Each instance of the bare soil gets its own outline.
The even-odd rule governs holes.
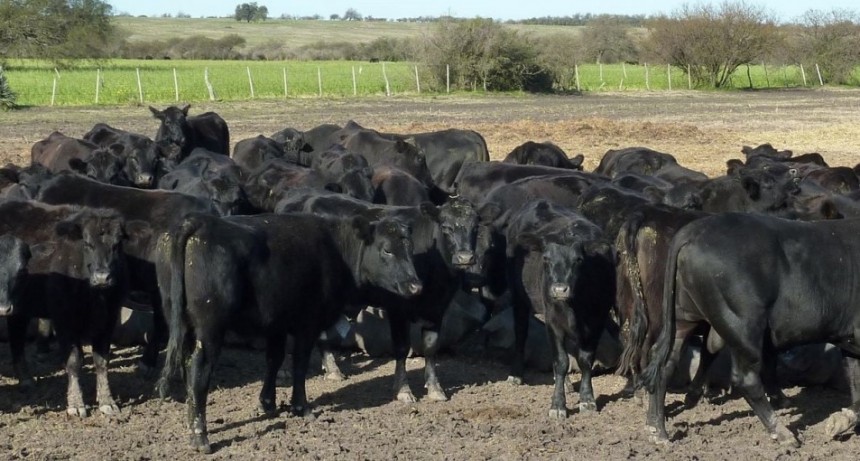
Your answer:
[[[392,363],[353,352],[342,361],[349,379],[333,383],[318,376],[309,379],[308,393],[314,407],[313,417],[295,418],[286,411],[272,420],[258,417],[255,410],[264,363],[260,350],[227,348],[218,366],[209,400],[208,422],[215,451],[208,459],[646,459],[858,459],[860,436],[831,441],[823,431],[826,417],[851,403],[847,394],[824,388],[787,388],[791,404],[777,414],[804,443],[798,450],[773,445],[743,399],[729,395],[680,412],[682,396],[669,394],[671,448],[649,444],[644,428],[644,407],[620,396],[624,380],[610,374],[595,378],[599,414],[572,413],[566,421],[551,420],[547,415],[553,380],[548,373],[527,373],[525,386],[506,384],[507,366],[498,354],[485,350],[479,341],[470,341],[440,357],[439,376],[451,396],[451,401],[408,404],[392,401]],[[570,154],[584,153],[588,170],[593,168],[607,149],[641,145],[676,155],[681,163],[713,175],[723,174],[726,159],[739,157],[741,146],[770,142],[777,148],[820,153],[834,166],[858,164],[857,130],[860,125],[860,91],[795,90],[733,93],[626,93],[558,97],[445,97],[409,99],[260,101],[193,106],[192,113],[215,109],[229,122],[234,141],[259,134],[270,134],[289,125],[303,130],[321,123],[345,123],[349,118],[382,131],[424,131],[452,127],[476,129],[486,137],[493,158],[498,159],[526,140],[555,142]],[[34,360],[33,369],[41,377],[34,388],[22,392],[12,378],[8,347],[0,346],[0,459],[199,459],[205,457],[188,449],[184,404],[152,398],[153,383],[137,374],[138,347],[117,349],[111,364],[113,390],[124,412],[116,418],[95,414],[83,419],[65,416],[65,377],[53,358]],[[78,137],[99,121],[132,131],[154,134],[157,124],[145,107],[88,107],[84,108],[36,108],[0,114],[0,161],[27,164],[31,144],[56,130]],[[423,358],[408,361],[409,377],[419,399],[423,396]],[[93,403],[95,383],[90,366],[83,382],[87,403]],[[579,375],[573,375],[568,407],[575,408]],[[290,388],[279,388],[278,399],[288,402]]]

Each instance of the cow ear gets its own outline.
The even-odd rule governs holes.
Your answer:
[[[149,105],[149,109],[152,113],[154,117],[158,119],[163,120],[165,116],[163,112]]]
[[[584,155],[582,154],[578,154],[573,157],[569,158],[570,163],[575,167],[581,169],[584,161]]]
[[[481,223],[488,224],[496,220],[502,213],[502,209],[498,204],[490,202],[481,207],[478,212],[479,216],[479,220]]]
[[[517,245],[529,251],[538,252],[542,252],[544,248],[544,244],[542,239],[536,235],[532,233],[523,233],[517,236],[516,241]]]
[[[646,186],[642,192],[649,201],[656,204],[662,203],[665,196],[665,192],[659,188],[655,186]]]
[[[125,146],[123,144],[117,143],[112,143],[108,148],[109,151],[113,154],[117,156],[121,156],[125,150]]]
[[[819,213],[823,219],[831,220],[836,219],[844,219],[845,217],[838,209],[834,203],[830,200],[825,200],[821,205],[819,209]]]
[[[190,104],[187,104],[181,108],[180,107],[180,111],[184,114],[183,115],[187,116],[190,108]]]
[[[86,173],[87,166],[86,162],[78,158],[71,158],[68,162],[70,168],[74,171],[82,174]]]
[[[344,191],[341,185],[340,185],[336,183],[329,183],[324,186],[324,189],[333,192],[342,194]]]
[[[727,170],[727,175],[738,175],[741,170],[745,166],[744,162],[738,159],[731,159],[726,162]]]
[[[152,234],[153,229],[148,222],[141,220],[131,220],[124,223],[124,237],[132,241],[142,241],[147,238],[149,238]]]
[[[422,202],[419,206],[421,213],[426,216],[439,223],[440,217],[440,212],[439,208],[434,205],[433,203],[429,202]]]
[[[69,240],[79,240],[83,238],[82,232],[82,228],[79,223],[69,220],[59,221],[55,226],[55,231],[58,236],[66,238]]]
[[[743,177],[741,180],[741,184],[746,191],[749,197],[753,200],[758,200],[760,196],[760,186],[758,182],[751,178],[747,177]]]
[[[356,233],[356,234],[364,243],[369,244],[373,242],[375,226],[368,219],[360,215],[356,215],[352,220],[352,226]]]
[[[313,147],[308,143],[303,143],[303,144],[299,150],[302,152],[308,153],[313,151]]]

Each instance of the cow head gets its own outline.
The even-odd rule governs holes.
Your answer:
[[[202,185],[211,199],[218,212],[223,216],[239,214],[245,207],[250,205],[243,189],[241,185],[229,178],[208,170],[203,173]]]
[[[362,244],[360,251],[359,275],[358,279],[362,285],[369,285],[377,287],[404,297],[412,297],[421,293],[423,285],[416,273],[413,261],[413,249],[411,235],[411,229],[403,222],[397,219],[387,218],[372,223],[360,215],[353,218],[351,224],[354,233]]]
[[[0,238],[0,251],[4,256],[2,264],[0,264],[0,316],[13,315],[15,303],[20,295],[20,289],[26,274],[27,265],[31,256],[28,245],[17,238],[10,235],[5,235]]]
[[[475,250],[477,237],[478,215],[473,205],[466,199],[459,197],[454,197],[439,208],[436,220],[441,231],[445,256],[451,267],[460,270],[467,270],[476,264]],[[431,207],[427,204],[422,204],[422,209]]]
[[[88,278],[90,286],[97,288],[107,288],[112,287],[119,283],[123,273],[122,241],[126,238],[122,218],[115,212],[102,209],[84,209],[56,224],[55,230],[58,236],[72,242],[78,242],[82,248],[83,275]]]
[[[154,141],[144,136],[135,136],[130,139],[127,151],[124,155],[126,159],[123,172],[124,170],[125,175],[135,187],[143,189],[150,189],[154,187],[159,165],[160,158],[164,156],[162,148]]]
[[[124,173],[125,162],[122,156],[123,148],[122,144],[114,144],[107,148],[100,148],[94,151],[84,160],[73,158],[68,161],[70,168],[78,173],[102,183],[126,186],[130,184]]]
[[[799,184],[802,179],[799,175],[797,169],[780,163],[770,163],[758,168],[746,168],[740,171],[740,178],[741,184],[754,205],[754,211],[760,212],[781,210],[791,207],[792,198],[800,192]]]
[[[373,170],[370,166],[358,169],[354,169],[346,172],[339,179],[338,184],[341,188],[342,192],[361,200],[372,201],[374,194],[374,189],[372,181]]]
[[[161,111],[150,106],[149,108],[155,118],[161,122],[157,132],[155,142],[163,142],[176,145],[180,148],[182,154],[184,155],[189,153],[194,144],[194,138],[193,131],[187,120],[189,105],[186,105],[181,108],[175,106],[171,106]]]

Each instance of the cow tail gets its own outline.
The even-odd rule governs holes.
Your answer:
[[[647,367],[642,373],[642,383],[648,392],[653,393],[659,378],[669,359],[674,343],[676,329],[675,318],[676,282],[677,263],[680,252],[687,242],[675,238],[668,255],[663,291],[663,310],[662,314],[663,326],[659,335],[652,349]]]
[[[626,376],[640,371],[641,353],[648,329],[647,306],[638,258],[637,237],[643,223],[644,217],[641,213],[634,213],[623,223],[616,240],[616,245],[619,255],[619,268],[625,268],[624,273],[618,273],[619,279],[626,279],[630,286],[632,298],[631,302],[632,306],[627,320],[619,311],[619,319],[622,323],[622,330],[625,337],[624,346],[620,359],[617,374]],[[619,283],[620,288],[623,283]],[[617,306],[620,310],[622,306]]]
[[[174,229],[173,239],[169,248],[170,285],[169,289],[171,305],[167,320],[169,327],[169,336],[166,353],[165,364],[161,378],[168,380],[181,368],[184,360],[183,345],[187,332],[187,326],[184,321],[186,299],[185,294],[185,264],[186,246],[189,239],[202,225],[202,220],[193,216],[187,216],[178,227]]]

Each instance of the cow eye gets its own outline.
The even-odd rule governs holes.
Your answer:
[[[383,255],[388,256],[393,256],[393,253],[387,248],[383,248],[382,251]]]

